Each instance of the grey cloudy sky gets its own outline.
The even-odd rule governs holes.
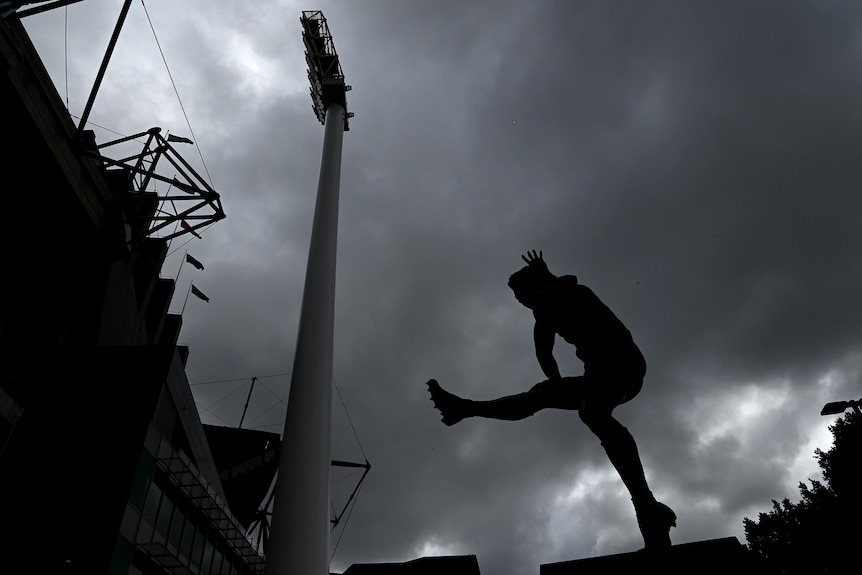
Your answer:
[[[509,575],[537,572],[539,564],[640,549],[642,544],[629,498],[599,444],[572,412],[546,412],[518,423],[472,420],[447,429],[431,406],[423,383],[432,376],[456,393],[483,399],[521,391],[543,378],[532,351],[532,315],[515,301],[505,284],[527,249],[542,249],[553,272],[577,274],[626,322],[649,362],[642,394],[615,412],[637,439],[653,492],[678,512],[674,543],[742,535],[742,519],[768,509],[772,498],[797,497],[796,483],[816,474],[814,447],[829,447],[828,419],[817,415],[824,402],[862,396],[862,279],[860,222],[862,167],[862,6],[855,2],[483,1],[242,2],[189,0],[146,4],[182,102],[181,109],[140,1],[133,5],[90,119],[100,141],[157,127],[195,139],[228,216],[196,240],[175,242],[163,275],[175,277],[185,250],[205,264],[204,272],[183,266],[172,310],[180,311],[191,280],[212,302],[187,301],[181,340],[192,348],[187,370],[206,423],[238,425],[251,377],[260,377],[244,425],[280,432],[288,392],[323,133],[310,108],[299,20],[301,10],[324,10],[349,84],[349,109],[357,113],[344,140],[334,367],[336,384],[372,469],[334,555],[334,572],[358,562],[402,561],[435,554],[477,554],[482,573]],[[89,1],[24,21],[72,114],[80,116],[122,0]],[[343,408],[335,395],[333,458],[363,460]],[[561,342],[555,350],[565,373],[581,373],[574,352]],[[198,149],[180,148],[199,167]],[[337,497],[349,481],[332,485]]]

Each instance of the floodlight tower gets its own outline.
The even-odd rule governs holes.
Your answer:
[[[322,157],[289,399],[282,443],[271,530],[264,575],[329,575],[329,486],[332,362],[339,185],[343,132],[349,129],[346,94],[351,89],[346,84],[325,18],[320,11],[304,11],[301,17],[313,108],[317,117],[325,125]]]
[[[822,416],[839,414],[843,413],[848,407],[853,408],[857,416],[862,417],[862,410],[859,409],[862,407],[862,397],[858,400],[840,401],[827,403],[822,409],[820,415]]]

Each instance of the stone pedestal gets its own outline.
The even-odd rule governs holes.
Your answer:
[[[760,561],[754,556],[734,537],[723,538],[676,545],[666,551],[658,552],[641,551],[541,565],[539,575],[584,575],[618,573],[643,574],[658,573],[662,575],[689,574],[720,574],[743,575],[751,573],[768,573]]]

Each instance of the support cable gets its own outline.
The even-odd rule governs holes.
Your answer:
[[[211,408],[220,403],[243,388],[245,386],[241,386],[228,393],[218,400],[203,409],[205,411],[209,411]]]
[[[223,422],[226,426],[230,427],[232,424],[221,417],[212,412],[208,411],[207,409],[203,409],[203,411],[216,418]],[[199,414],[201,413],[200,411]]]
[[[368,460],[367,456],[362,446],[357,433],[354,425],[345,404],[334,378],[333,377],[332,383],[341,403],[348,421],[361,452],[367,464]]]
[[[250,379],[249,377],[243,377],[241,378],[237,378],[231,379],[210,381],[193,383],[189,384],[192,386],[205,385],[234,382],[241,381],[246,381]],[[288,372],[284,373],[275,374],[260,376],[255,376],[259,379],[275,377],[287,376],[292,374],[292,372]]]
[[[91,121],[87,121],[89,126],[94,126],[123,138],[127,138],[128,135],[116,131]],[[70,117],[79,120],[81,119],[81,116],[78,116],[70,112]],[[139,144],[144,144],[144,142],[138,139],[132,140]]]
[[[165,56],[157,36],[151,19],[145,4],[144,0],[140,0],[151,28],[156,44],[165,66],[171,83],[190,132],[197,148],[205,171],[209,180],[210,185],[214,187],[213,180],[202,154],[201,149],[194,131],[191,125],[186,111],[179,94],[177,87],[170,70]]]
[[[287,402],[276,394],[267,386],[261,382],[259,383],[274,397],[275,397],[278,403],[273,403],[266,409],[253,418],[249,423],[249,425],[253,423],[280,404],[287,407]]]
[[[341,540],[345,532],[353,511],[355,507],[358,496],[363,484],[364,474],[358,485],[354,493],[355,497],[353,497],[353,503],[347,513],[347,516],[344,522],[344,525],[334,545],[330,558],[330,564],[337,550]]]

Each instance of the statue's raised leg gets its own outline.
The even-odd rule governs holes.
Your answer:
[[[442,389],[439,384],[434,378],[426,382],[435,407],[442,414],[442,422],[448,426],[454,425],[466,417],[471,416],[469,408],[469,400],[464,399]]]
[[[492,400],[480,401],[462,398],[443,389],[436,380],[432,379],[427,382],[432,401],[441,414],[443,423],[450,426],[455,424],[468,417],[479,417],[512,421],[524,419],[545,408],[571,409],[577,410],[580,400],[577,378],[564,378],[562,382],[543,382],[536,385],[527,392],[507,396]],[[558,393],[558,389],[567,389],[565,394]]]

